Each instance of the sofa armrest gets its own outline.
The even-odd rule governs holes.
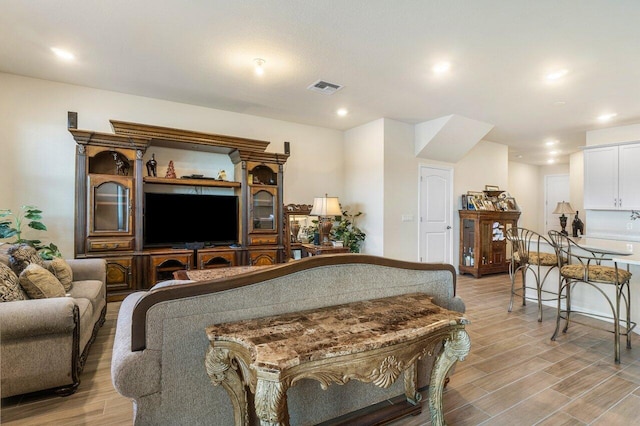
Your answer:
[[[68,297],[57,297],[59,298],[37,299],[0,303],[0,334],[4,340],[31,338],[35,336],[57,334],[71,333],[76,326],[74,315],[75,299]]]
[[[129,295],[122,302],[118,315],[112,355],[111,372],[113,386],[121,395],[135,399],[161,391],[161,352],[147,349],[139,351],[131,351],[131,331],[133,310],[137,302],[148,292],[138,292]]]
[[[67,259],[66,262],[71,266],[73,273],[73,281],[92,280],[96,280],[106,283],[106,269],[107,265],[105,259]]]

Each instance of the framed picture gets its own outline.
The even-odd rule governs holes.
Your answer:
[[[468,195],[464,194],[461,197],[461,206],[463,210],[467,210],[468,209],[468,205],[467,196]]]
[[[516,201],[514,197],[508,197],[504,199],[507,205],[509,211],[519,211]]]
[[[486,210],[485,206],[482,199],[480,198],[474,198],[476,197],[472,198],[472,202],[474,207],[474,210]]]
[[[499,186],[495,185],[485,185],[485,190],[488,191],[500,191]]]

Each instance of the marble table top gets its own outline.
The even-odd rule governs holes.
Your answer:
[[[420,337],[455,324],[467,324],[463,314],[442,308],[433,303],[430,296],[420,293],[403,295],[371,300],[230,323],[214,325],[207,328],[207,334],[214,347],[216,341],[231,341],[241,345],[251,352],[254,365],[264,368],[273,368],[283,370],[306,362],[363,352],[393,345]]]

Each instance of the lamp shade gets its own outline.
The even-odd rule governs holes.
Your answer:
[[[567,202],[561,201],[563,202],[558,202],[553,214],[573,214],[576,212],[575,211],[572,207],[569,202]]]
[[[338,197],[329,197],[325,195],[325,197],[315,197],[313,205],[311,210],[310,215],[315,216],[341,216],[342,214],[339,202]]]

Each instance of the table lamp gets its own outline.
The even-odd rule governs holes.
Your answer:
[[[561,214],[560,219],[560,224],[562,229],[560,233],[568,237],[568,233],[566,230],[567,218],[564,214],[574,214],[575,212],[569,202],[561,201],[563,202],[558,202],[556,207],[552,214]]]
[[[319,217],[319,230],[321,245],[326,246],[331,246],[332,244],[329,238],[331,229],[333,224],[333,217],[342,215],[339,202],[337,197],[328,197],[326,193],[324,197],[315,197],[313,205],[311,210],[310,215]]]

